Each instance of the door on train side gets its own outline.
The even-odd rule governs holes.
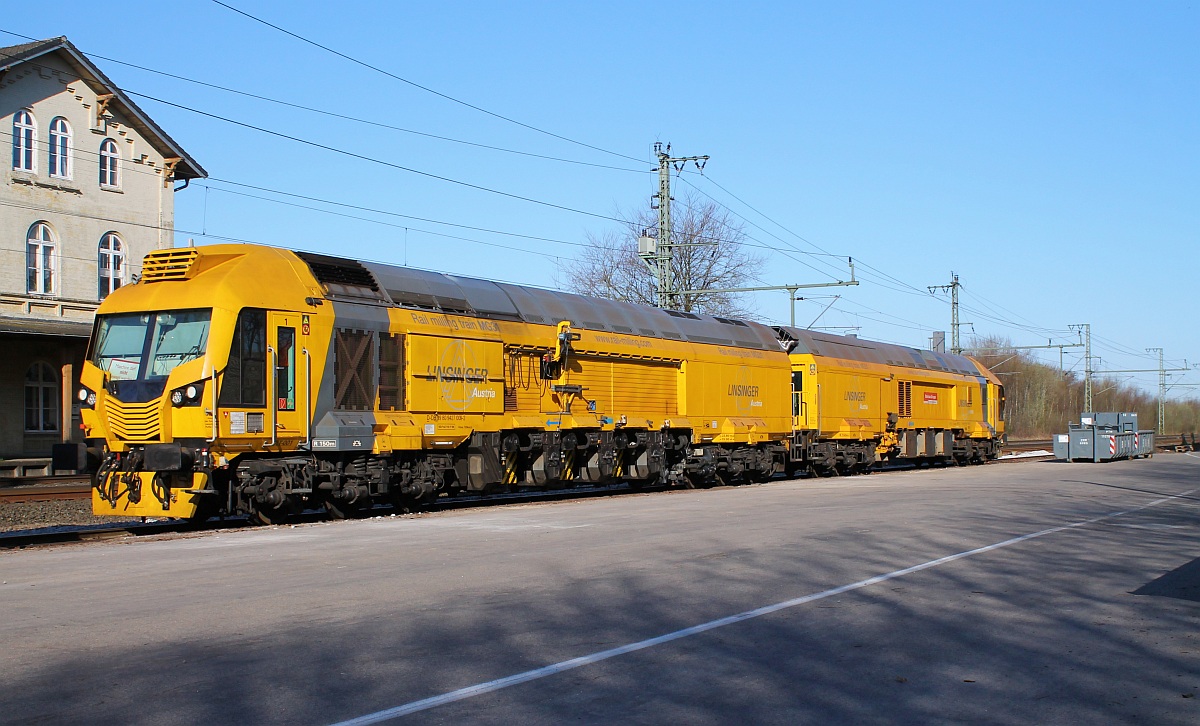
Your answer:
[[[304,353],[306,336],[306,316],[298,313],[268,312],[268,362],[271,372],[268,383],[269,389],[269,414],[273,417],[277,442],[283,449],[292,448],[308,435],[310,410],[307,357]]]
[[[981,395],[982,421],[990,425],[993,423],[989,414],[988,381],[982,377],[978,379],[980,385]]]
[[[804,388],[804,372],[800,369],[793,369],[792,374],[792,424],[793,428],[803,428],[807,427],[807,407],[803,398]]]

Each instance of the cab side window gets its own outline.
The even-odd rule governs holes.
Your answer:
[[[276,362],[276,384],[275,388],[278,410],[285,411],[295,410],[295,329],[291,327],[278,327]]]
[[[264,310],[244,309],[239,313],[220,397],[220,406],[232,406],[264,407],[266,403],[266,314]]]

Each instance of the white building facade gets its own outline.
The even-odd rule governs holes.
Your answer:
[[[107,294],[136,278],[144,254],[173,245],[173,195],[192,179],[204,177],[206,172],[72,44],[63,37],[0,49],[0,136],[11,149],[9,162],[0,164],[0,454],[5,459],[48,456],[53,443],[80,438],[71,414],[75,384],[97,305]]]

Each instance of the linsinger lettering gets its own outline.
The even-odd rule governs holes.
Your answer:
[[[866,400],[865,392],[859,391],[847,391],[845,394],[845,400],[849,401],[853,401],[862,402]]]
[[[759,394],[759,387],[756,385],[730,384],[728,392],[728,395],[736,397],[757,397]]]
[[[436,378],[440,380],[459,380],[475,382],[481,382],[487,379],[487,368],[462,367],[456,366],[427,366],[428,375]]]

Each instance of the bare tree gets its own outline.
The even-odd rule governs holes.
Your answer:
[[[672,243],[680,246],[673,249],[672,264],[678,289],[703,290],[743,287],[749,285],[764,263],[765,258],[746,249],[744,230],[729,211],[709,200],[688,195],[672,205],[673,219]],[[577,259],[567,262],[558,283],[576,293],[650,305],[657,301],[655,275],[638,254],[637,241],[645,229],[657,229],[657,212],[647,208],[627,215],[624,229],[586,236],[588,245]],[[705,293],[683,296],[683,311],[735,317],[753,317],[753,311],[737,293]]]

